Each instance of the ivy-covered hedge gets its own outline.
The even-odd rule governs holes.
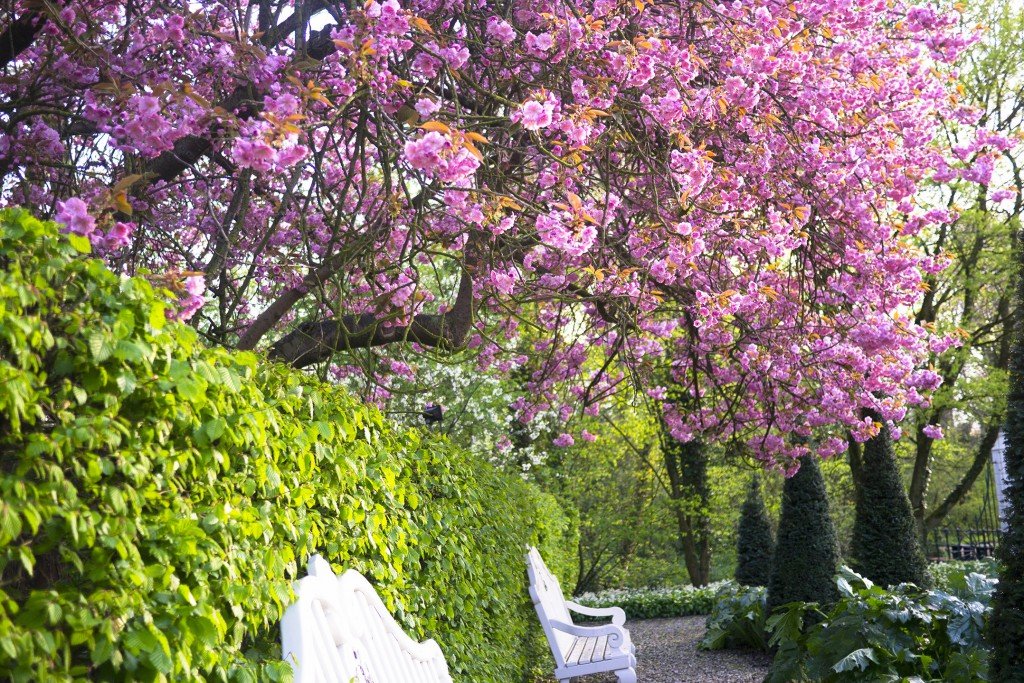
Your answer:
[[[279,621],[307,555],[319,551],[339,568],[354,567],[374,580],[387,605],[413,634],[437,638],[458,681],[522,681],[532,665],[548,663],[525,585],[524,544],[535,543],[566,584],[572,586],[574,531],[553,499],[421,431],[394,431],[377,411],[357,402],[340,389],[245,353],[203,347],[190,327],[165,320],[164,296],[142,278],[121,278],[82,254],[89,246],[18,210],[0,211],[0,670],[15,680],[279,680],[288,676],[278,645]]]

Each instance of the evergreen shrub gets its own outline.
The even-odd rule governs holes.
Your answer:
[[[837,539],[830,513],[825,485],[817,459],[811,455],[800,458],[800,470],[785,481],[777,539],[768,589],[767,605],[769,614],[777,607],[796,601],[831,605],[839,596],[833,578],[840,561]]]
[[[319,551],[339,569],[352,567],[369,577],[399,621],[417,637],[437,638],[458,682],[521,681],[544,654],[543,639],[528,596],[523,557],[526,543],[535,544],[567,585],[573,585],[575,533],[553,499],[421,430],[397,431],[377,412],[340,389],[250,353],[203,347],[192,328],[165,319],[165,296],[144,279],[120,277],[85,255],[89,244],[19,210],[0,211],[0,668],[11,680],[264,681],[290,678],[288,666],[279,661],[279,621],[308,555]]]
[[[742,507],[738,531],[736,581],[742,586],[767,586],[769,581],[774,542],[771,524],[762,496],[759,477],[755,476],[751,479],[747,498]]]
[[[857,487],[855,518],[852,538],[850,563],[854,571],[880,585],[889,587],[904,583],[912,583],[920,587],[928,587],[927,562],[921,549],[916,525],[896,459],[888,429],[883,425],[878,434],[864,444],[861,472]]]
[[[993,605],[993,612],[987,639],[993,647],[992,662],[993,679],[1001,681],[1024,681],[1024,580],[1024,247],[1019,239],[1016,249],[1017,266],[1012,349],[1010,359],[1009,387],[1004,435],[1006,447],[1004,455],[1008,480],[1004,492],[1007,504],[1004,514],[1005,527],[996,552],[1002,569],[1000,581]]]

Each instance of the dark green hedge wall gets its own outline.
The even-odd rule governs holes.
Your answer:
[[[319,551],[339,567],[354,567],[373,579],[389,607],[415,636],[437,638],[458,681],[503,682],[525,679],[531,667],[549,663],[527,592],[523,558],[524,544],[536,543],[565,585],[573,585],[575,531],[553,499],[421,431],[397,431],[374,409],[360,404],[340,389],[248,354],[201,346],[193,329],[164,319],[164,295],[141,278],[121,278],[83,254],[89,246],[20,210],[0,211],[0,671],[17,680],[276,680],[289,677],[278,647],[279,621],[307,555]]]

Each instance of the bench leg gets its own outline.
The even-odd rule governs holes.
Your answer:
[[[636,683],[637,679],[634,669],[630,668],[628,669],[622,670],[615,672],[619,683]]]

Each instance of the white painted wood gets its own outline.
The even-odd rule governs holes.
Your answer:
[[[596,609],[584,607],[564,598],[558,581],[547,568],[536,548],[529,547],[526,555],[531,597],[552,651],[555,662],[555,677],[561,683],[567,683],[571,677],[611,671],[615,673],[620,683],[636,683],[635,669],[636,663],[635,651],[626,628],[624,611],[617,607]],[[588,616],[610,617],[613,623],[594,626],[576,625],[572,619],[570,611]]]
[[[350,569],[339,578],[323,558],[317,555],[309,560],[309,574],[296,583],[297,602],[287,609],[282,621],[282,645],[284,658],[293,665],[295,683],[452,683],[443,654],[435,641],[429,640],[422,643],[412,640],[395,621],[369,582],[356,571]]]

